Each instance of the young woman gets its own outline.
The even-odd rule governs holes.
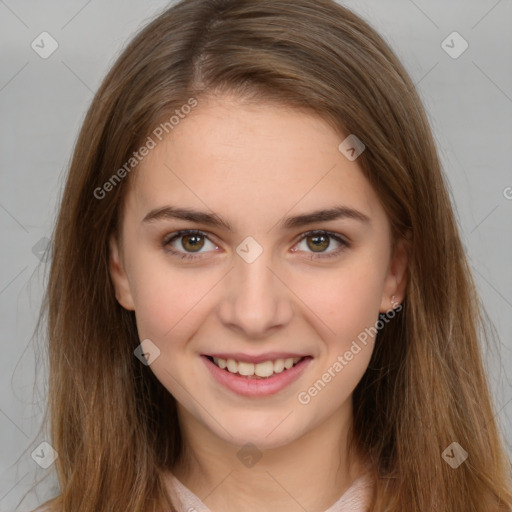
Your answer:
[[[96,93],[77,142],[54,235],[54,252],[47,295],[50,364],[49,415],[61,494],[46,504],[46,510],[68,512],[146,511],[253,511],[494,512],[511,510],[510,470],[497,427],[481,359],[482,315],[427,119],[411,81],[387,44],[362,19],[330,0],[183,0],[161,14],[138,34],[121,55]]]

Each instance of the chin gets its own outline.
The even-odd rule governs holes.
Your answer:
[[[241,414],[239,419],[234,419],[226,423],[229,427],[227,428],[229,435],[216,424],[214,433],[225,441],[236,446],[241,447],[249,443],[255,445],[258,449],[263,450],[278,448],[286,445],[294,441],[300,437],[302,433],[292,429],[293,425],[289,424],[287,419],[285,419],[288,413],[280,415],[279,418],[265,416],[261,413],[257,413],[259,419],[253,422],[251,417],[245,414]]]

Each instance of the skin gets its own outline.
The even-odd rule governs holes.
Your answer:
[[[299,403],[298,394],[309,389],[350,347],[364,329],[375,325],[379,315],[403,300],[407,259],[405,247],[401,240],[392,255],[390,223],[376,195],[356,161],[351,162],[337,149],[343,138],[316,115],[266,103],[250,104],[232,96],[202,98],[197,106],[139,165],[126,197],[120,241],[111,238],[111,274],[119,304],[135,312],[141,341],[149,338],[161,352],[149,367],[177,401],[179,419],[185,447],[184,456],[172,471],[180,481],[201,498],[212,511],[326,511],[362,472],[363,457],[347,453],[347,432],[352,420],[352,393],[367,368],[373,348],[372,338],[308,404]],[[311,355],[314,359],[298,380],[270,397],[243,397],[224,388],[213,379],[199,355],[213,352],[238,352],[257,354],[278,350]],[[317,222],[304,227],[283,230],[276,225],[282,218],[340,205],[354,208],[370,218],[368,224],[348,218]],[[233,226],[233,231],[185,220],[167,219],[142,222],[148,211],[168,205],[191,208],[219,215]],[[199,256],[196,260],[179,259],[161,247],[165,237],[183,229],[199,229],[209,237],[199,237],[198,253],[182,236],[170,244],[175,250]],[[248,235],[254,238],[264,250],[254,262],[248,264],[235,250]],[[312,236],[299,240],[309,230],[327,230],[350,242],[348,248],[329,237],[316,251]],[[245,467],[236,454],[249,441],[263,457],[253,467]],[[341,246],[341,252],[328,259],[320,255],[334,252]]]

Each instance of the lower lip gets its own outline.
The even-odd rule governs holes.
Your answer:
[[[231,373],[226,370],[220,368],[211,361],[205,355],[200,355],[213,376],[218,382],[237,394],[254,397],[265,396],[275,394],[283,389],[299,378],[313,359],[310,357],[306,357],[291,368],[280,373],[267,378],[260,379],[241,376]]]

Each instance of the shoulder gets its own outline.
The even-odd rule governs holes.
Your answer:
[[[374,484],[372,476],[370,472],[365,472],[355,480],[352,484],[336,502],[324,512],[361,512],[368,509]]]

